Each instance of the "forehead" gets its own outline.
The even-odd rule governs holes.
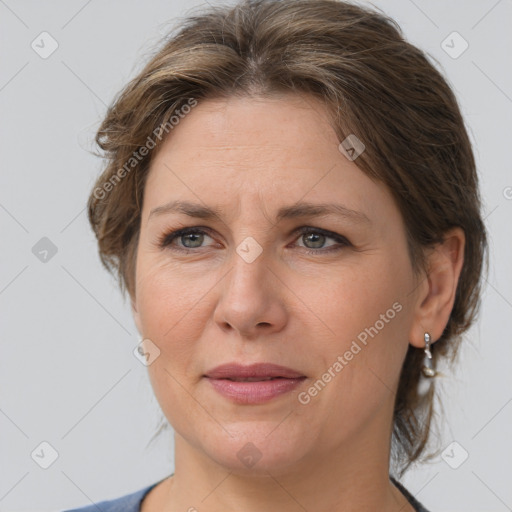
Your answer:
[[[368,216],[381,214],[375,208],[379,201],[390,202],[390,196],[383,186],[372,181],[359,169],[354,161],[350,161],[338,150],[339,142],[323,103],[313,97],[288,94],[269,98],[238,97],[202,101],[173,128],[152,163],[146,186],[144,203],[153,208],[172,199],[184,199],[206,203],[210,206],[240,210],[245,205],[256,205],[263,202],[266,210],[275,205],[275,209],[302,200],[310,202],[340,202],[348,208],[363,209]]]
[[[287,162],[291,165],[296,165],[303,161],[305,165],[311,163],[320,151],[330,148],[330,155],[338,156],[336,135],[329,123],[326,108],[319,100],[305,95],[286,94],[269,98],[257,97],[231,97],[224,99],[203,100],[175,126],[162,146],[158,156],[168,157],[172,153],[172,158],[179,161],[186,157],[199,163],[202,157],[206,157],[210,160],[242,166],[267,165],[271,162],[282,164]]]

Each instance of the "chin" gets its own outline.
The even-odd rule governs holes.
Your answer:
[[[209,435],[200,442],[203,452],[223,468],[236,474],[262,476],[275,475],[287,473],[302,459],[307,455],[308,447],[303,440],[313,438],[305,432],[301,433],[290,429],[290,425],[279,425],[279,421],[263,421],[256,423],[240,423],[225,427],[231,436],[223,430],[221,436],[217,428],[215,436]]]

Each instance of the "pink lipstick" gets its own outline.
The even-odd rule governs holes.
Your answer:
[[[307,377],[298,371],[282,366],[269,363],[257,363],[250,365],[243,365],[236,363],[229,363],[217,367],[207,372],[204,376],[218,393],[238,404],[258,404],[266,402],[276,397],[294,390]]]

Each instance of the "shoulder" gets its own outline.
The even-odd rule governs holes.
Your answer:
[[[409,502],[414,508],[416,512],[429,512],[400,482],[393,477],[389,477],[395,486],[399,489]]]
[[[142,500],[157,483],[154,483],[130,494],[112,500],[108,500],[92,504],[84,507],[66,510],[62,512],[96,512],[100,510],[103,512],[139,512]]]

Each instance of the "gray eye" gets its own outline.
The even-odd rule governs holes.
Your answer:
[[[302,238],[307,248],[322,248],[325,243],[327,237],[320,233],[310,233],[302,235]]]
[[[191,248],[196,248],[201,246],[204,240],[204,234],[198,233],[188,233],[180,236],[180,239],[184,246],[184,247]],[[185,242],[187,239],[190,243],[190,244]]]

